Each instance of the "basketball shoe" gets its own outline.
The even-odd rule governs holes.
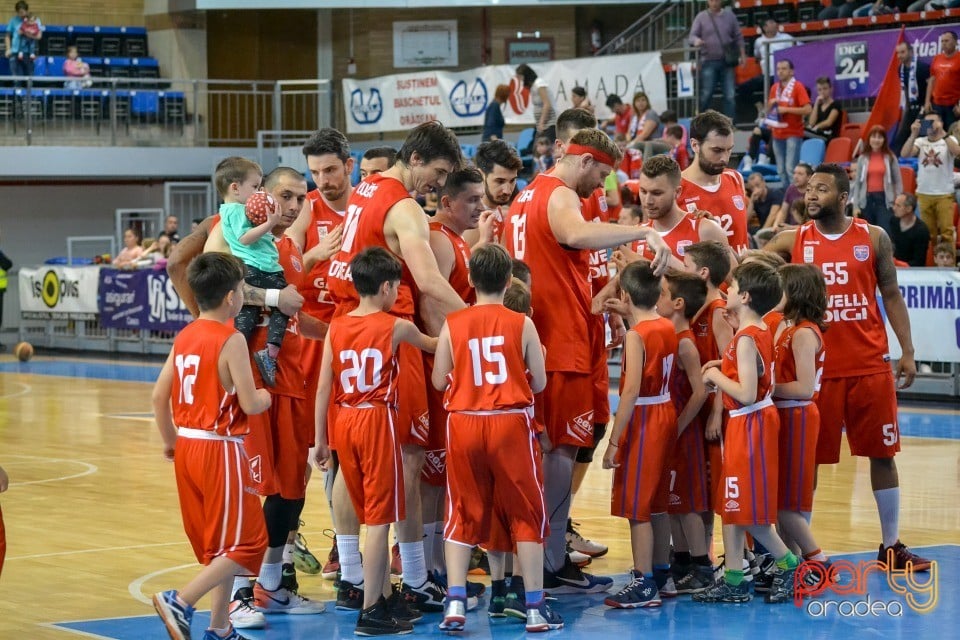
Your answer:
[[[321,572],[321,566],[319,561],[309,549],[304,536],[298,532],[294,544],[293,558],[296,569],[304,573],[313,575]],[[300,527],[304,526],[302,519],[299,523]],[[324,574],[325,579],[327,574]]]
[[[526,632],[543,632],[551,630],[563,629],[563,620],[561,616],[552,610],[547,602],[546,597],[539,603],[526,607]]]
[[[885,563],[888,570],[898,570],[902,571],[910,567],[913,572],[923,572],[928,571],[932,562],[917,555],[910,551],[908,547],[898,540],[893,546],[885,548],[882,543],[879,548],[878,555],[878,561]]]
[[[271,614],[277,613],[295,615],[321,614],[325,609],[324,602],[314,601],[300,595],[296,592],[282,586],[276,590],[270,591],[265,589],[258,581],[254,587],[254,599],[255,607],[261,612]]]
[[[367,637],[389,635],[403,635],[413,633],[413,623],[398,620],[390,615],[385,598],[382,597],[372,606],[360,612],[355,629],[354,634]]]
[[[662,603],[658,588],[655,580],[646,577],[637,570],[631,570],[631,581],[617,593],[606,598],[603,603],[610,607],[624,609],[659,607]]]
[[[364,592],[362,583],[356,585],[341,579],[337,590],[336,609],[341,610],[351,610],[360,611],[363,607]]]
[[[207,629],[204,633],[202,640],[250,640],[236,631],[235,624],[230,630],[227,636],[219,636],[216,632],[211,629]]]
[[[604,556],[608,551],[608,547],[599,543],[584,538],[578,531],[579,523],[572,522],[572,519],[568,519],[566,535],[566,539],[567,543],[573,550],[594,558]]]
[[[177,591],[169,590],[154,595],[152,599],[155,609],[165,625],[168,633],[172,640],[190,640],[190,626],[195,609],[191,606],[184,603],[179,599]]]
[[[233,598],[229,606],[229,615],[230,621],[235,628],[248,629],[259,629],[265,627],[265,616],[254,608],[254,596],[252,587],[239,588],[234,594]]]
[[[581,593],[598,593],[607,591],[612,587],[613,581],[610,577],[596,576],[583,572],[581,568],[572,562],[569,555],[566,555],[564,567],[555,572],[550,572],[545,567],[543,588],[553,595]]]
[[[444,616],[442,620],[439,624],[439,629],[445,631],[461,631],[464,629],[466,617],[466,603],[465,599],[461,598],[448,597],[445,602],[444,612]]]
[[[321,572],[323,578],[329,580],[335,580],[340,569],[339,555],[336,538],[336,533],[326,528],[323,533],[332,539],[332,546],[329,553],[327,561],[324,565]]]

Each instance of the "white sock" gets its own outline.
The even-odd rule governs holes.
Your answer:
[[[363,574],[359,546],[359,535],[337,535],[337,546],[339,554],[341,573],[341,579],[355,585],[363,582]]]
[[[883,544],[885,548],[892,546],[896,543],[899,537],[899,523],[900,487],[894,487],[887,489],[873,491],[876,500],[880,521]]]
[[[422,540],[417,542],[403,543],[399,543],[401,562],[403,577],[403,582],[413,587],[420,587],[426,582],[427,578],[424,550],[424,544]]]
[[[438,567],[433,566],[434,554],[434,548],[437,541],[435,535],[435,522],[423,524],[424,535],[423,540],[424,555],[427,571],[438,569]]]
[[[290,564],[294,562],[293,557],[295,546],[292,542],[284,545],[282,556],[282,564]]]
[[[245,576],[235,576],[231,595],[236,593],[240,589],[245,588],[249,588],[251,585],[250,578]]]
[[[262,563],[260,573],[258,580],[262,587],[269,591],[274,591],[278,589],[280,585],[282,576],[282,567],[281,563]]]

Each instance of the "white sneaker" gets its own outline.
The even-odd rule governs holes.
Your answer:
[[[229,617],[232,624],[235,628],[244,629],[259,629],[265,627],[265,619],[264,615],[253,607],[253,588],[239,588],[234,595],[232,601],[229,605]]]
[[[569,519],[568,521],[566,536],[566,541],[572,550],[593,558],[605,555],[608,551],[608,547],[599,543],[584,538],[577,529],[578,524]]]
[[[267,591],[258,581],[254,587],[254,603],[257,610],[266,613],[281,613],[295,615],[321,614],[325,609],[324,603],[311,600],[285,588],[281,587],[273,591]]]
[[[572,563],[582,568],[590,564],[592,559],[591,557],[585,554],[568,547],[567,553]]]

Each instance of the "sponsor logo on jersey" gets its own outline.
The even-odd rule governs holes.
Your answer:
[[[262,457],[258,455],[249,459],[249,466],[251,474],[251,477],[254,483],[259,484],[262,482]]]
[[[739,503],[735,500],[728,500],[724,506],[726,511],[731,512],[740,512],[740,507]]]
[[[608,204],[605,195],[601,195],[597,197],[599,208],[602,213],[606,213],[608,210]]]
[[[742,196],[738,195],[734,195],[732,198],[733,203],[736,208],[741,211],[745,209],[745,204]]]
[[[677,243],[676,249],[679,256],[681,257],[685,255],[685,248],[692,245],[694,243],[689,240],[682,240]]]
[[[296,257],[291,257],[290,261],[292,266],[294,270],[298,272],[298,273],[303,271],[303,267],[301,261]]]
[[[803,261],[806,263],[814,263],[814,247],[808,245],[803,247]]]
[[[674,493],[669,493],[669,506],[676,506],[681,504],[680,497]]]
[[[422,474],[424,478],[439,477],[445,473],[446,467],[446,453],[445,449],[440,449],[436,450],[430,450],[425,452],[425,457],[423,470]]]
[[[567,433],[574,438],[583,439],[592,437],[593,433],[593,419],[594,411],[591,410],[575,417],[567,423]]]
[[[375,88],[371,88],[369,92],[365,94],[362,89],[357,88],[351,93],[350,104],[350,112],[355,122],[362,125],[373,124],[379,121],[383,114],[383,102],[379,90]]]
[[[861,262],[865,261],[869,258],[870,252],[869,245],[855,245],[853,251],[855,259]]]

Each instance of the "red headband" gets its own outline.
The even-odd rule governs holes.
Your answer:
[[[597,149],[594,147],[576,144],[568,144],[565,151],[566,155],[577,155],[590,154],[596,161],[613,167],[615,163],[612,157],[606,153]]]

